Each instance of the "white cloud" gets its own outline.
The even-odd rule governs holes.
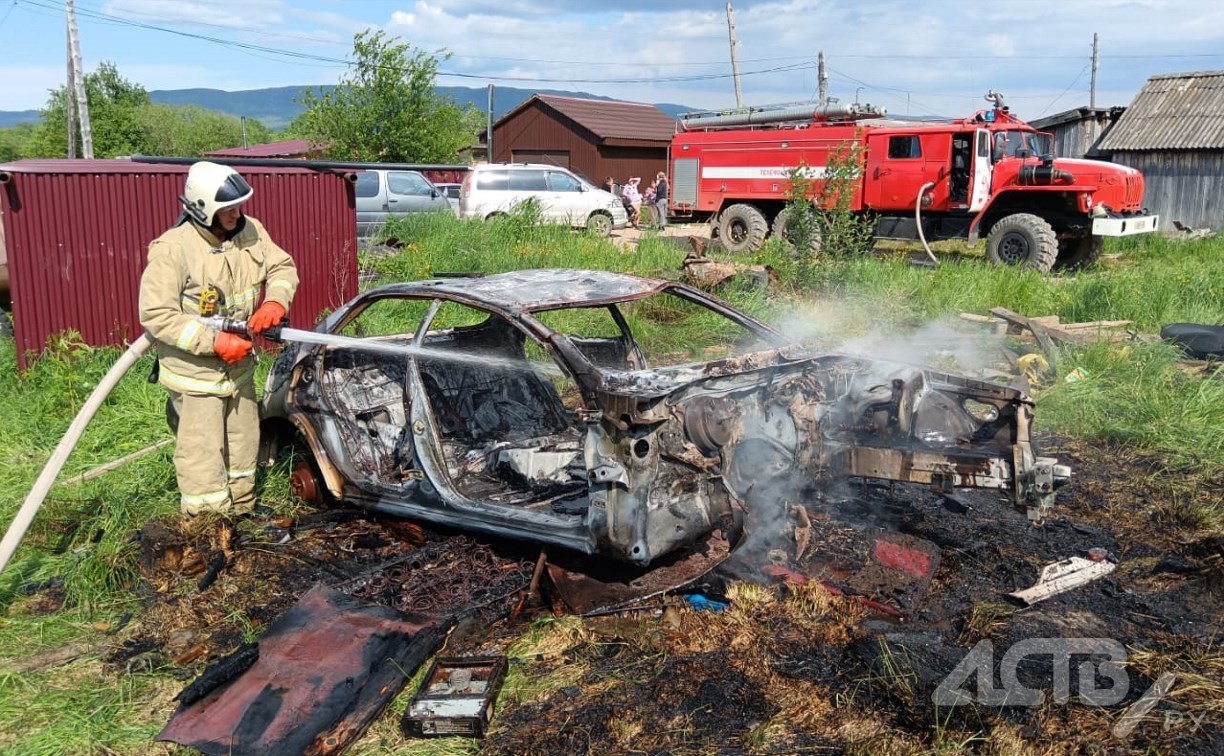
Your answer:
[[[1193,0],[1027,0],[1021,3],[970,4],[938,0],[915,4],[912,0],[736,0],[735,21],[744,99],[755,105],[811,99],[817,91],[816,58],[822,49],[827,57],[830,93],[848,102],[857,96],[897,113],[963,115],[983,106],[982,93],[991,88],[1004,92],[1019,115],[1028,118],[1087,103],[1092,34],[1101,35],[1098,104],[1126,104],[1150,74],[1224,67],[1224,4]],[[637,101],[680,103],[700,109],[734,105],[724,0],[679,0],[630,4],[589,0],[363,0],[359,3],[330,0],[108,0],[104,12],[185,32],[340,59],[350,57],[353,33],[379,27],[422,50],[452,52],[440,70],[472,77],[442,76],[438,83],[580,90]],[[288,83],[333,84],[344,70],[340,65],[232,48],[81,17],[87,68],[102,59],[115,62],[122,74],[150,88],[209,87],[233,80],[242,90]],[[62,48],[24,40],[62,38],[62,23],[17,6],[4,30],[11,47],[6,78],[0,82],[0,109],[45,102],[45,90],[62,80]],[[30,61],[31,69],[11,64],[14,59]]]

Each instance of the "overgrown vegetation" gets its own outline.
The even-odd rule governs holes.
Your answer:
[[[237,146],[245,142],[255,144],[271,141],[272,132],[255,119],[247,119],[245,125],[236,117],[194,106],[152,103],[144,87],[123,77],[113,63],[103,62],[85,77],[94,154],[98,159],[132,155],[197,156],[207,151]],[[66,87],[51,90],[47,103],[40,112],[42,119],[39,124],[24,124],[0,131],[0,160],[31,158],[61,158],[67,156],[67,108]],[[82,153],[79,139],[74,153],[79,157]]]
[[[816,261],[820,258],[841,258],[865,254],[871,249],[873,224],[870,218],[852,210],[854,193],[861,184],[860,177],[867,151],[858,141],[830,148],[825,166],[817,170],[803,162],[788,171],[787,203],[784,209],[783,238],[778,241],[792,252],[792,276],[797,285],[807,288],[818,283],[823,266]]]
[[[472,108],[462,108],[435,91],[439,59],[445,60],[450,54],[433,55],[387,37],[383,31],[366,31],[356,34],[351,71],[341,79],[339,86],[318,94],[309,89],[300,101],[306,109],[290,126],[287,132],[324,144],[328,157],[340,160],[388,162],[454,163],[459,149],[470,145],[483,116]]]
[[[91,424],[13,562],[0,577],[0,670],[0,750],[24,753],[98,752],[143,753],[169,713],[169,698],[182,684],[169,669],[112,669],[102,666],[96,650],[127,613],[138,621],[142,610],[132,534],[144,521],[178,511],[169,447],[91,482],[72,483],[82,472],[168,437],[163,414],[164,391],[144,381],[152,360],[147,356],[123,381]],[[1136,334],[1152,334],[1169,321],[1224,323],[1224,242],[1211,238],[1183,242],[1144,237],[1110,246],[1103,264],[1070,278],[1044,277],[1028,269],[989,267],[971,250],[944,250],[938,269],[913,267],[905,249],[870,256],[833,254],[802,262],[781,242],[768,243],[757,258],[778,270],[782,280],[772,292],[736,283],[718,293],[767,320],[800,319],[824,341],[850,338],[881,329],[896,332],[901,343],[914,325],[1003,306],[1027,315],[1058,315],[1066,322],[1129,318]],[[1148,486],[1171,494],[1151,515],[1159,526],[1198,537],[1224,535],[1224,504],[1209,495],[1224,479],[1224,378],[1217,367],[1204,373],[1186,372],[1172,347],[1138,339],[1059,350],[1054,379],[1036,388],[1038,430],[1157,459]],[[362,254],[361,265],[386,281],[540,267],[601,268],[675,279],[684,253],[668,239],[646,235],[635,250],[559,226],[542,225],[525,210],[488,223],[460,221],[446,214],[413,216],[390,223],[386,233],[404,242],[394,255]],[[8,399],[0,408],[0,521],[7,526],[74,414],[119,353],[112,349],[91,349],[68,333],[56,339],[26,375],[17,375],[12,340],[0,344],[0,380]],[[738,596],[735,613],[701,617],[700,625],[711,647],[747,643],[747,626],[759,624],[750,592]],[[82,661],[65,668],[12,673],[10,663],[72,644],[82,645]],[[807,717],[815,724],[831,722],[835,700],[815,704],[809,695],[753,730],[759,746],[782,716]],[[567,644],[582,639],[581,623],[549,620],[519,646],[521,653],[536,653],[542,638],[562,634]],[[288,510],[287,468],[269,471],[261,483],[265,503]],[[998,606],[980,606],[965,631],[967,638],[991,637],[1002,619]],[[528,702],[539,685],[570,685],[560,672],[555,679],[512,678],[506,695]],[[1195,678],[1195,693],[1185,693],[1203,710],[1214,710],[1208,686]],[[697,333],[703,324],[679,321],[668,324],[678,342]],[[1187,655],[1187,664],[1218,671],[1219,655],[1214,646],[1203,660]],[[45,581],[62,581],[61,602],[46,606]],[[1158,672],[1158,660],[1142,655],[1135,663]],[[761,660],[760,685],[777,684]],[[356,752],[386,752],[374,739]],[[379,729],[392,738],[395,726],[379,722]],[[1065,380],[1077,368],[1079,381]],[[403,695],[392,709],[403,710]]]
[[[867,151],[862,145],[861,135],[857,134],[853,141],[831,148],[828,153],[822,180],[816,183],[815,206],[820,208],[819,229],[823,251],[827,256],[841,257],[862,254],[870,249],[874,224],[867,216],[852,211],[855,192],[860,190]]]

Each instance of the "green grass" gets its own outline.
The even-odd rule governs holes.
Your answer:
[[[0,577],[0,750],[18,753],[144,752],[161,723],[167,693],[182,686],[165,671],[105,671],[94,655],[61,667],[23,674],[4,672],[7,664],[70,643],[96,643],[105,639],[94,623],[113,624],[124,612],[138,613],[134,532],[144,521],[177,512],[177,495],[169,446],[89,483],[67,483],[75,475],[169,437],[163,414],[164,390],[145,381],[152,359],[146,355],[121,383],[86,431],[11,564]],[[1137,331],[1153,333],[1169,321],[1224,323],[1224,240],[1206,239],[1187,242],[1142,238],[1108,244],[1104,264],[1073,276],[1043,276],[1030,271],[988,266],[975,254],[944,250],[938,268],[916,267],[908,261],[914,251],[881,251],[875,256],[819,261],[798,281],[799,266],[780,245],[770,244],[750,262],[771,265],[780,275],[780,285],[767,291],[737,282],[718,293],[766,320],[823,301],[825,313],[854,306],[872,325],[904,334],[916,324],[1004,306],[1028,316],[1059,315],[1064,322],[1129,318]],[[1112,444],[1167,459],[1180,475],[1219,482],[1224,463],[1224,380],[1184,372],[1174,349],[1136,342],[1062,351],[1056,380],[1038,392],[1037,426],[1095,443]],[[431,215],[394,222],[388,231],[407,243],[394,257],[363,256],[362,265],[382,272],[382,282],[465,272],[494,272],[537,267],[598,268],[679,280],[685,250],[648,233],[637,247],[621,248],[608,239],[537,223],[523,214],[484,224]],[[18,375],[12,340],[0,344],[0,381],[7,399],[0,407],[0,524],[7,526],[78,409],[120,353],[113,349],[90,349],[68,335],[58,337],[26,375]],[[32,609],[22,587],[54,576],[64,579],[66,605],[50,614]],[[661,334],[679,347],[700,342],[707,323],[672,317]],[[263,476],[264,501],[289,507],[285,466]],[[1219,512],[1188,511],[1178,515],[1183,523],[1219,530],[1224,524]],[[1072,384],[1062,378],[1075,367],[1085,376]],[[470,742],[450,752],[468,752]]]

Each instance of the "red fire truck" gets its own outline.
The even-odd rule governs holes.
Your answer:
[[[670,146],[671,214],[711,222],[714,234],[729,252],[756,251],[770,233],[784,236],[791,171],[803,165],[804,174],[819,186],[831,155],[843,154],[852,145],[862,157],[859,170],[852,170],[850,210],[870,217],[876,238],[928,240],[962,238],[972,243],[985,234],[987,259],[995,263],[1028,265],[1044,271],[1085,266],[1099,257],[1103,237],[1150,233],[1157,229],[1158,217],[1143,211],[1144,180],[1137,170],[1110,162],[1053,157],[1053,138],[1013,116],[1000,95],[992,91],[985,98],[994,105],[962,120],[936,122],[891,120],[870,106],[787,107],[726,114],[686,114]]]

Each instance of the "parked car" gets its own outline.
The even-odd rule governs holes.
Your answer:
[[[530,270],[485,276],[395,283],[367,291],[334,312],[315,330],[350,337],[345,344],[288,344],[268,375],[263,406],[266,439],[296,430],[314,460],[292,473],[292,489],[307,500],[334,499],[390,515],[597,554],[642,565],[711,536],[715,529],[785,520],[788,505],[841,478],[868,478],[1002,490],[1033,520],[1042,519],[1054,502],[1054,489],[1071,474],[1052,459],[1035,456],[1030,435],[1033,402],[1019,390],[908,365],[854,356],[810,353],[759,320],[687,285],[604,271]],[[661,318],[702,318],[708,325],[680,343]]]
[[[460,218],[485,219],[508,212],[527,200],[534,200],[538,205],[543,218],[551,222],[567,224],[573,227],[583,227],[604,236],[629,224],[621,200],[562,167],[540,164],[484,164],[472,167],[463,183],[460,198]]]
[[[462,185],[458,183],[436,183],[435,185],[443,194],[448,200],[452,209],[457,217],[459,214],[459,204],[461,187]]]
[[[431,212],[450,209],[449,201],[438,188],[419,172],[410,170],[380,169],[369,169],[356,172],[355,192],[357,231],[359,237],[370,237],[392,217],[401,217],[410,213]]]

